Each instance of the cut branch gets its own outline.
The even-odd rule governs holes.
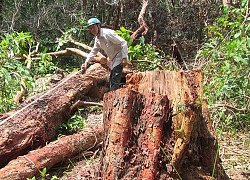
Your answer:
[[[78,100],[75,104],[71,106],[70,110],[71,112],[75,112],[77,108],[78,109],[79,107],[90,106],[96,106],[103,107],[103,104],[94,102],[90,102],[82,101]]]
[[[69,35],[68,39],[70,43],[74,44],[83,48],[87,50],[91,51],[92,48],[91,47],[87,45],[76,41],[71,37]]]

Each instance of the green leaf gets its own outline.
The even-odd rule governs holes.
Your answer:
[[[230,67],[230,65],[228,61],[224,61],[225,66],[228,68]]]
[[[4,77],[7,81],[11,81],[11,76],[7,69],[3,68],[2,67],[2,72],[4,76]]]
[[[248,59],[244,58],[241,58],[241,62],[246,65],[248,64]]]
[[[237,33],[234,35],[234,38],[238,38],[241,34],[241,31]]]
[[[211,48],[215,48],[212,44],[208,43],[205,43],[206,46]]]
[[[250,38],[247,38],[247,46],[250,47]]]
[[[242,0],[241,7],[245,7],[248,0]]]

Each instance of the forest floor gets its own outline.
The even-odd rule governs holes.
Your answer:
[[[250,134],[249,132],[241,133],[237,133],[233,135],[230,133],[225,132],[220,135],[219,134],[218,138],[220,149],[220,155],[222,162],[222,164],[227,174],[231,179],[236,180],[249,180],[250,178]]]
[[[220,157],[222,161],[222,164],[227,174],[231,180],[250,180],[250,132],[242,133],[238,133],[233,135],[229,133],[223,132],[218,137],[219,144],[220,148]],[[49,179],[58,180],[56,179],[65,180],[98,180],[97,175],[94,173],[100,171],[100,163],[99,163],[101,148],[94,150],[94,156],[90,157],[86,157],[83,155],[87,153],[84,153],[79,155],[69,160],[69,161],[52,168],[47,174]],[[103,125],[102,119],[103,119],[102,112],[97,114],[90,114],[86,117],[88,121],[88,124],[86,128],[94,128]],[[57,178],[51,178],[52,176]]]

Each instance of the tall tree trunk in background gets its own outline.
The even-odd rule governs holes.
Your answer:
[[[228,179],[220,163],[220,159],[217,155],[218,144],[212,126],[205,100],[202,99],[202,75],[200,70],[194,71],[178,71],[180,72],[153,71],[127,75],[127,82],[124,88],[108,93],[104,95],[104,128],[105,134],[102,165],[102,175],[103,179],[148,179],[152,180],[157,179],[175,179],[179,178],[191,180],[204,179],[209,179],[213,173],[217,179]]]

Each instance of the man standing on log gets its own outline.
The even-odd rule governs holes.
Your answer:
[[[92,18],[87,21],[87,26],[89,30],[95,37],[95,42],[93,47],[91,51],[88,55],[86,60],[85,61],[82,65],[82,70],[86,69],[87,65],[96,55],[100,50],[101,49],[103,49],[107,55],[110,61],[110,67],[111,71],[110,78],[110,91],[117,90],[120,86],[121,77],[122,75],[123,65],[126,64],[128,57],[128,50],[127,43],[123,38],[116,34],[114,30],[109,29],[101,27],[101,22],[96,18]]]

